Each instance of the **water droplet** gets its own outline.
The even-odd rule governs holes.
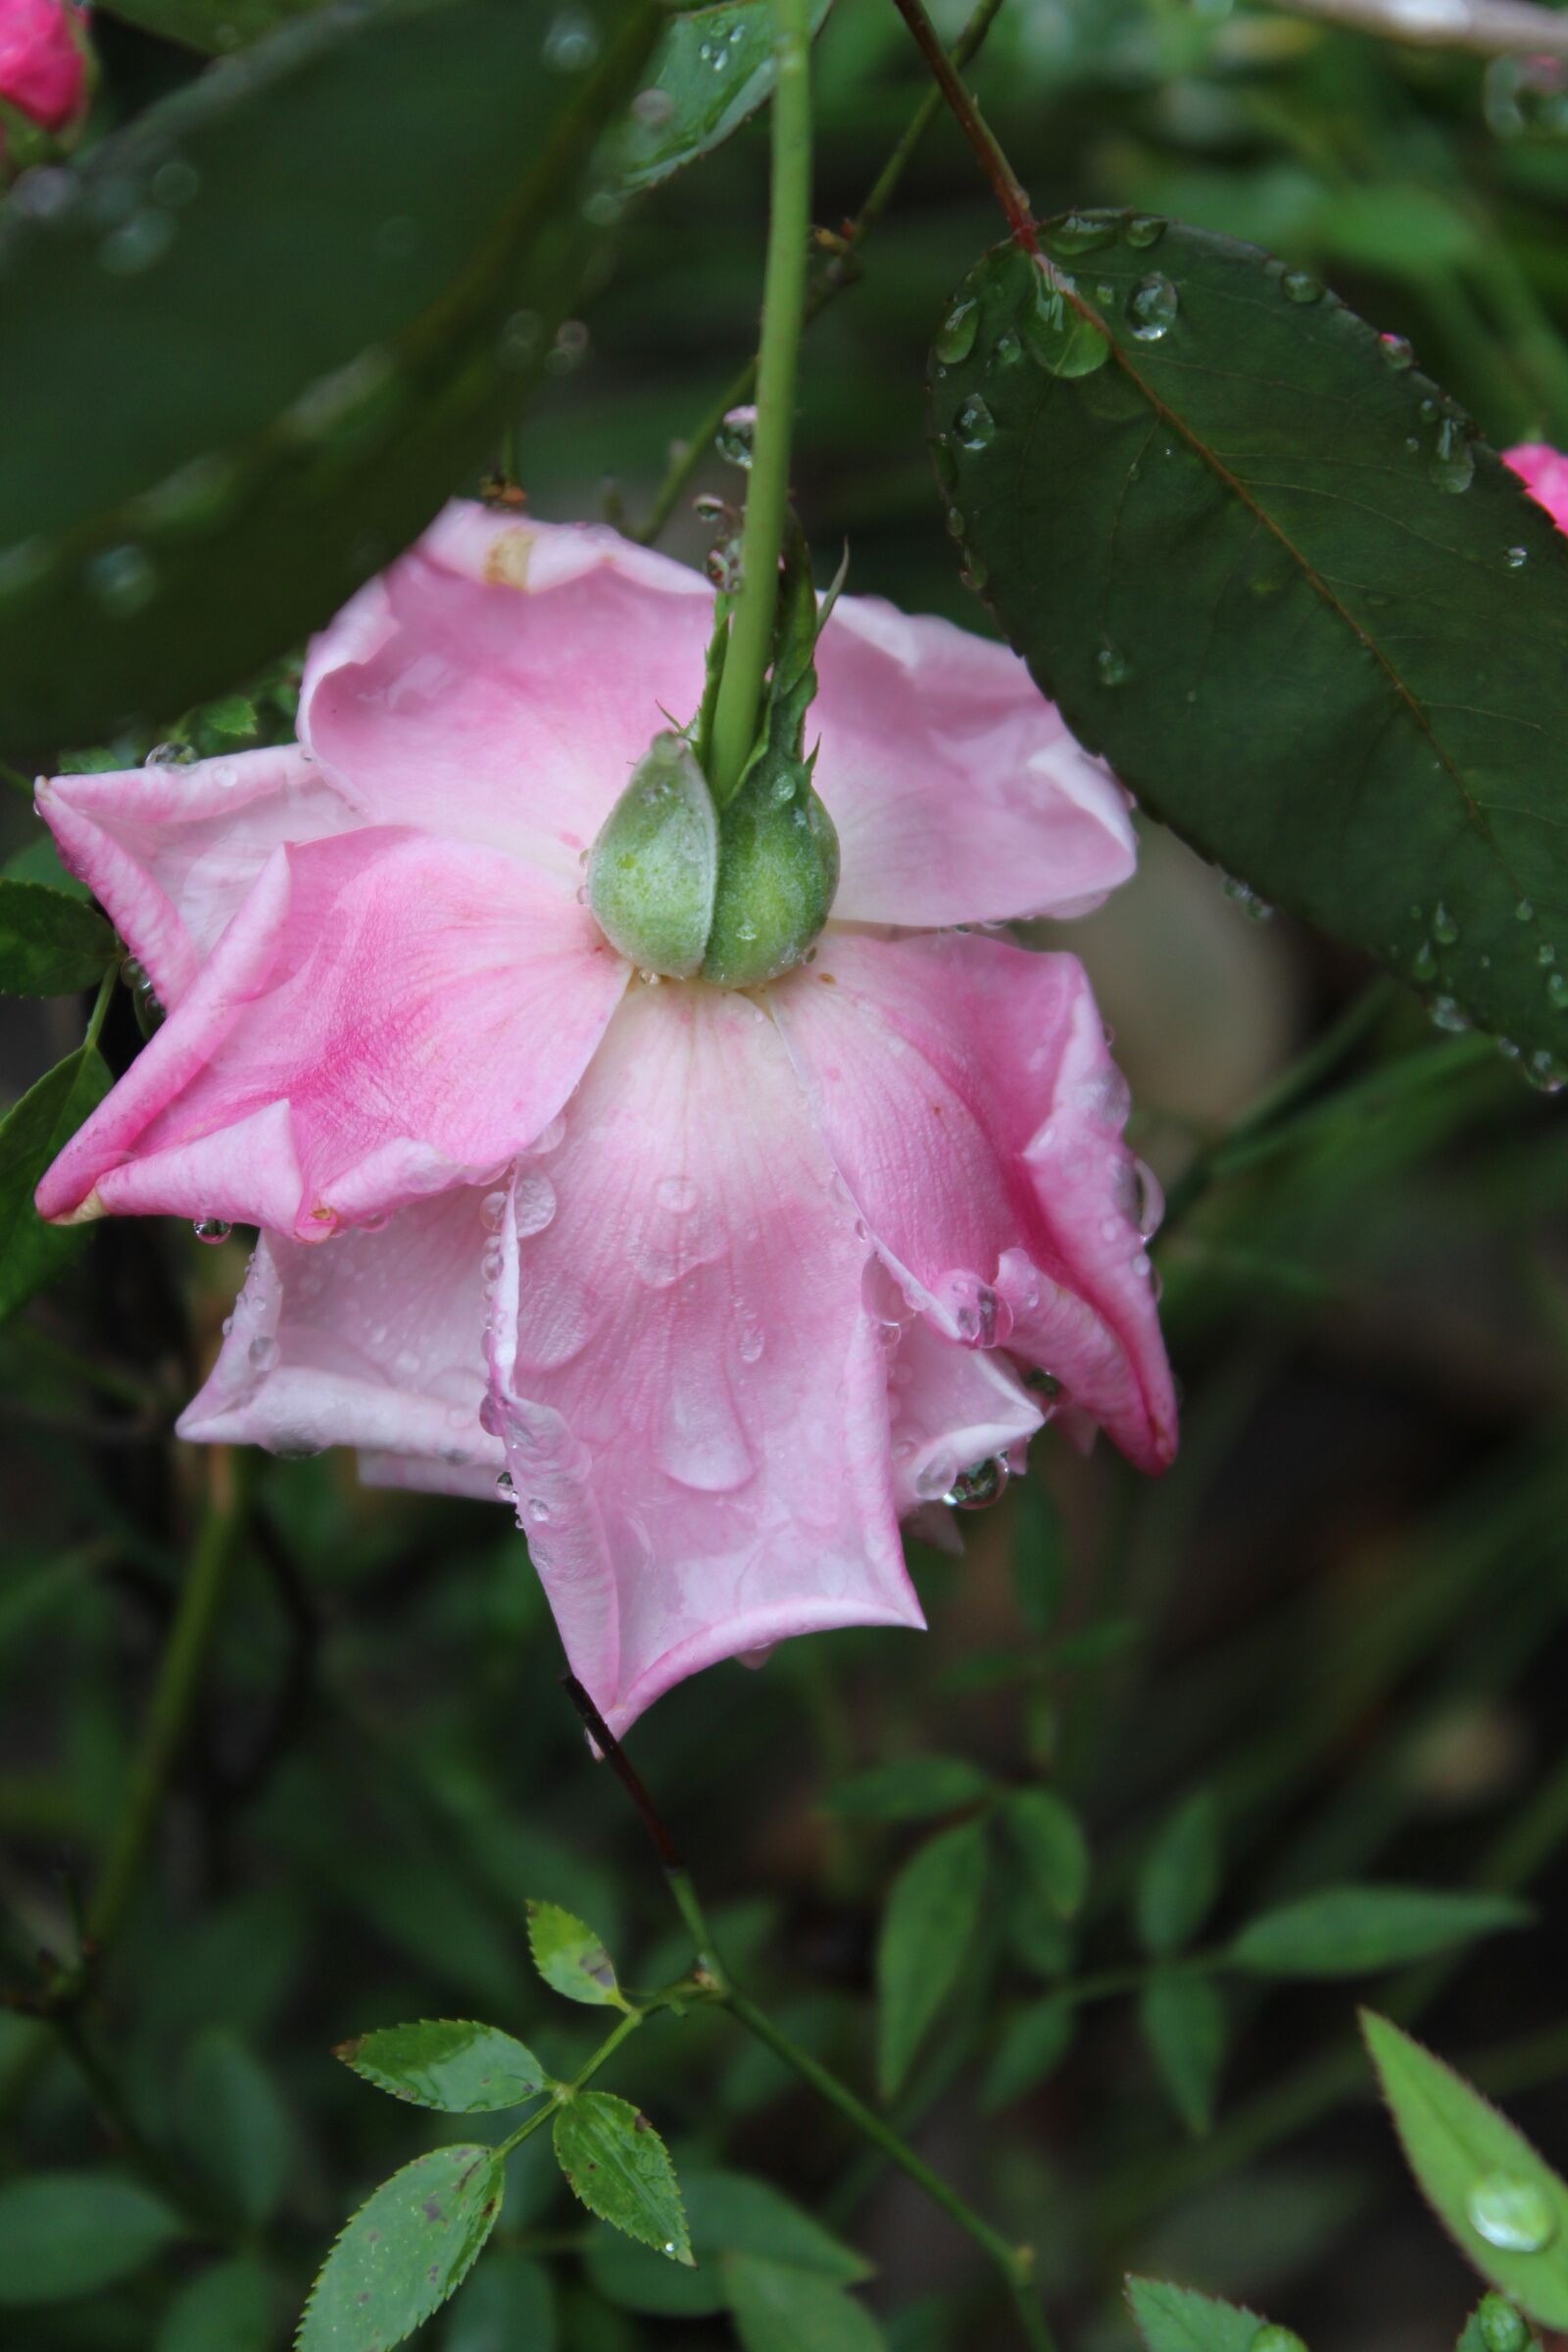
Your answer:
[[[1504,561],[1507,567],[1511,569],[1520,569],[1528,561],[1528,552],[1526,548],[1516,545],[1508,548],[1505,552]]]
[[[1459,925],[1446,906],[1440,902],[1434,909],[1432,924],[1433,937],[1439,945],[1446,947],[1454,945],[1459,937]]]
[[[1248,2352],[1307,2352],[1303,2339],[1293,2330],[1276,2324],[1263,2324],[1250,2338]]]
[[[146,609],[157,593],[157,571],[145,550],[131,542],[103,550],[88,561],[85,570],[86,586],[100,606],[115,618],[130,618]]]
[[[515,1227],[519,1239],[529,1238],[547,1229],[556,1215],[557,1198],[552,1181],[540,1171],[518,1175],[514,1190],[514,1212]]]
[[[974,395],[965,401],[956,417],[956,424],[964,449],[973,452],[982,450],[989,444],[995,429],[995,421],[988,405],[980,395]]]
[[[508,1469],[504,1469],[496,1475],[495,1483],[498,1490],[505,1495],[510,1496],[514,1491],[514,1481],[512,1473]]]
[[[1445,1032],[1457,1034],[1466,1031],[1470,1027],[1469,1019],[1451,996],[1440,995],[1433,1000],[1430,1008],[1430,1016],[1434,1025]]]
[[[1547,998],[1554,1009],[1568,1008],[1568,975],[1554,969],[1548,976],[1546,983]]]
[[[193,201],[200,189],[200,173],[197,167],[183,157],[168,158],[153,173],[150,185],[153,197],[161,205],[177,209]]]
[[[1272,919],[1274,908],[1249,884],[1237,876],[1227,875],[1223,877],[1224,893],[1250,920],[1264,922]]]
[[[1534,920],[1535,910],[1533,904],[1527,899],[1521,899],[1516,905],[1514,911],[1516,920],[1522,923],[1528,923]]]
[[[247,1352],[250,1363],[258,1372],[265,1372],[276,1364],[280,1353],[279,1345],[275,1338],[267,1334],[260,1334],[251,1340]]]
[[[1531,2253],[1542,2251],[1556,2236],[1556,2220],[1549,2201],[1542,2187],[1532,2180],[1500,2170],[1486,2175],[1472,2183],[1466,2198],[1466,2213],[1473,2228],[1488,2244],[1504,2251]]]
[[[1108,642],[1102,647],[1097,656],[1097,670],[1102,683],[1108,687],[1115,687],[1124,682],[1130,673],[1130,666],[1124,654]]]
[[[1322,299],[1324,288],[1322,282],[1310,272],[1300,270],[1285,271],[1281,280],[1281,289],[1286,298],[1293,303],[1305,306],[1315,304]]]
[[[1133,216],[1126,227],[1125,234],[1127,243],[1138,249],[1146,249],[1156,244],[1165,233],[1167,222],[1163,217],[1148,214]]]
[[[1384,332],[1378,336],[1379,351],[1386,365],[1394,371],[1401,372],[1409,368],[1413,363],[1414,353],[1409,339],[1397,333]]]
[[[1524,1067],[1524,1074],[1529,1084],[1539,1091],[1552,1095],[1559,1093],[1568,1082],[1568,1064],[1548,1050],[1543,1049],[1533,1054]]]
[[[139,212],[110,231],[98,248],[98,264],[107,273],[117,276],[134,275],[153,265],[168,250],[175,235],[175,222],[167,211],[150,207]]]
[[[1063,1383],[1056,1376],[1042,1368],[1028,1367],[1021,1371],[1020,1378],[1025,1388],[1042,1396],[1052,1402],[1065,1394]]]
[[[956,304],[940,326],[934,339],[933,347],[936,358],[946,364],[958,364],[968,357],[975,343],[980,316],[978,303],[971,298]]]
[[[1062,379],[1075,379],[1096,371],[1109,358],[1110,344],[1104,332],[1067,299],[1075,291],[1071,279],[1042,267],[1033,303],[1026,306],[1019,320],[1023,343],[1034,363]]]
[[[1004,1457],[992,1456],[979,1461],[958,1472],[941,1498],[949,1507],[971,1511],[985,1508],[1000,1499],[1008,1479],[1008,1465]]]
[[[1503,2295],[1494,2291],[1487,2294],[1479,2305],[1475,2316],[1477,2328],[1487,2352],[1525,2352],[1529,2341],[1529,2328],[1520,2311]]]
[[[546,65],[556,72],[579,73],[591,65],[599,52],[599,37],[592,19],[579,8],[563,9],[555,18],[546,32],[542,53]]]
[[[203,1217],[195,1221],[193,1228],[196,1239],[205,1245],[218,1245],[228,1239],[232,1229],[230,1222],[217,1217]]]
[[[1066,256],[1073,256],[1098,249],[1114,241],[1118,230],[1118,221],[1115,216],[1074,212],[1048,227],[1043,234],[1050,251]]]
[[[143,765],[150,768],[162,768],[190,765],[197,760],[195,748],[188,743],[175,740],[169,740],[154,745],[145,756]]]
[[[1152,272],[1144,278],[1128,297],[1126,311],[1134,337],[1141,341],[1152,342],[1163,339],[1177,319],[1180,296],[1173,282],[1158,272]]]
[[[1544,942],[1537,948],[1537,964],[1544,968],[1554,963],[1556,959],[1555,944]]]
[[[727,462],[743,468],[750,468],[753,461],[757,413],[755,405],[744,405],[731,410],[725,416],[715,437],[715,446],[720,457]]]
[[[1410,967],[1411,977],[1419,983],[1425,984],[1436,978],[1438,967],[1436,953],[1431,940],[1425,940],[1413,956]]]
[[[646,129],[657,131],[666,126],[675,114],[675,102],[673,94],[656,85],[643,89],[633,101],[630,110],[634,119]]]
[[[700,1197],[699,1188],[695,1181],[684,1175],[670,1175],[660,1180],[655,1189],[656,1200],[662,1207],[678,1216],[689,1214],[697,1205]]]
[[[1428,466],[1428,476],[1439,489],[1455,494],[1467,491],[1474,477],[1475,462],[1469,437],[1461,420],[1450,416],[1440,421],[1435,449]]]

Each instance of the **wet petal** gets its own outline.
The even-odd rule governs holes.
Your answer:
[[[750,1000],[696,984],[632,988],[565,1117],[564,1142],[545,1159],[518,1166],[493,1341],[494,1404],[522,1521],[573,1667],[618,1732],[671,1684],[706,1664],[802,1633],[852,1623],[920,1624],[919,1608],[904,1569],[890,1465],[887,1355],[861,1291],[867,1253],[771,1024]]]

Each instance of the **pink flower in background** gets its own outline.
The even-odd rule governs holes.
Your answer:
[[[1568,529],[1568,458],[1544,443],[1518,445],[1504,453],[1505,463],[1523,481],[1533,497],[1545,509],[1559,528]]]
[[[58,129],[73,120],[83,107],[86,90],[86,56],[80,29],[85,12],[57,0],[0,0],[0,98],[45,129]]]
[[[43,784],[38,800],[67,860],[102,899],[169,1011],[164,1025],[39,1187],[45,1216],[164,1212],[265,1229],[216,1368],[179,1424],[186,1437],[300,1450],[352,1444],[371,1483],[514,1498],[574,1668],[617,1732],[674,1681],[711,1661],[825,1626],[922,1622],[903,1561],[899,1521],[945,1496],[996,1483],[1053,1413],[1082,1437],[1098,1424],[1147,1469],[1172,1458],[1176,1416],[1145,1250],[1149,1200],[1122,1135],[1127,1102],[1081,964],[951,927],[1087,908],[1133,870],[1126,800],[1004,649],[877,602],[842,599],[819,642],[816,786],[840,831],[843,878],[813,958],[758,991],[644,979],[607,943],[582,901],[583,856],[657,732],[697,708],[713,600],[700,576],[597,527],[523,524],[459,505],[315,643],[293,749]]]

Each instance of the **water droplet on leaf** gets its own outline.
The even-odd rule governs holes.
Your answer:
[[[1105,643],[1097,655],[1097,670],[1102,683],[1108,687],[1115,687],[1124,682],[1129,674],[1129,664],[1124,654],[1111,644]]]
[[[720,458],[743,468],[750,468],[753,462],[757,411],[755,405],[744,405],[731,410],[725,416],[715,437],[715,446]]]
[[[1503,2170],[1484,2175],[1471,2185],[1466,2198],[1466,2213],[1473,2228],[1487,2243],[1500,2250],[1529,2253],[1541,2252],[1556,2235],[1556,2221],[1546,2194],[1536,2181]]]
[[[1162,340],[1176,321],[1179,309],[1179,293],[1173,282],[1160,273],[1153,272],[1144,278],[1128,297],[1126,312],[1134,338],[1147,342]]]
[[[1432,921],[1433,937],[1438,944],[1446,947],[1454,945],[1459,937],[1459,925],[1446,906],[1440,902],[1434,910]]]
[[[1281,281],[1282,292],[1288,300],[1298,305],[1312,305],[1321,300],[1324,292],[1322,282],[1311,273],[1300,270],[1285,271]]]
[[[1379,352],[1386,365],[1394,371],[1401,372],[1409,368],[1413,363],[1413,348],[1408,338],[1393,332],[1383,332],[1378,339]]]
[[[1440,423],[1434,452],[1428,466],[1429,477],[1439,489],[1455,494],[1467,491],[1474,477],[1475,462],[1469,437],[1461,420],[1445,416]]]
[[[956,304],[940,326],[934,339],[933,348],[937,358],[945,364],[957,364],[967,358],[975,343],[979,321],[979,305],[971,298]]]
[[[1133,217],[1128,222],[1125,233],[1127,242],[1135,248],[1146,249],[1157,243],[1164,234],[1167,224],[1163,217],[1148,214]]]

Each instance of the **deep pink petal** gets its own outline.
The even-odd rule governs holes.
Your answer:
[[[374,821],[409,824],[506,849],[576,885],[584,853],[658,731],[696,714],[712,618],[712,590],[698,574],[596,525],[540,525],[461,504],[448,509],[417,546],[350,606],[311,650],[300,712],[301,737],[363,797]]]
[[[843,873],[833,914],[840,920],[924,927],[1084,911],[1132,873],[1137,854],[1124,792],[1103,767],[1081,749],[1014,654],[938,618],[906,616],[881,600],[841,599],[817,645],[820,691],[807,724],[822,741],[814,781],[840,834]]]
[[[163,1005],[176,1004],[276,847],[333,836],[365,821],[348,797],[307,754],[292,745],[226,756],[195,763],[41,779],[35,800],[69,868],[93,891],[148,975]]]
[[[842,1176],[884,1254],[941,1331],[976,1346],[1000,1345],[1064,1383],[1073,1406],[1102,1426],[1141,1467],[1164,1467],[1176,1448],[1176,1412],[1138,1213],[1138,1165],[1122,1141],[1127,1092],[1109,1059],[1088,980],[1074,957],[1031,954],[996,941],[952,936],[894,942],[828,934],[814,962],[770,991],[769,1002]]]
[[[1523,481],[1531,494],[1547,512],[1559,529],[1568,530],[1568,457],[1546,444],[1524,444],[1504,452],[1504,462]]]
[[[517,862],[495,853],[381,827],[276,853],[175,1011],[48,1173],[38,1191],[39,1213],[53,1218],[107,1212],[172,1213],[251,1222],[315,1239],[503,1166],[557,1114],[594,1050],[625,985],[627,970],[580,906]]]
[[[494,1404],[522,1521],[573,1667],[617,1731],[685,1674],[789,1636],[847,1624],[922,1622],[903,1562],[891,1476],[887,1356],[861,1288],[868,1255],[771,1023],[745,996],[668,983],[630,990],[565,1117],[564,1140],[549,1156],[519,1164],[493,1326]]]
[[[503,1448],[478,1421],[486,1384],[484,1338],[486,1250],[494,1249],[505,1194],[464,1189],[403,1208],[382,1231],[343,1233],[315,1248],[263,1234],[217,1363],[178,1424],[179,1435],[208,1443],[254,1443],[284,1453],[315,1452],[331,1444],[367,1448],[374,1478],[387,1458],[408,1465],[407,1482],[496,1497]]]
[[[0,98],[45,128],[60,128],[79,111],[85,99],[86,63],[83,44],[79,35],[80,12],[59,0],[5,0],[0,9]]]

